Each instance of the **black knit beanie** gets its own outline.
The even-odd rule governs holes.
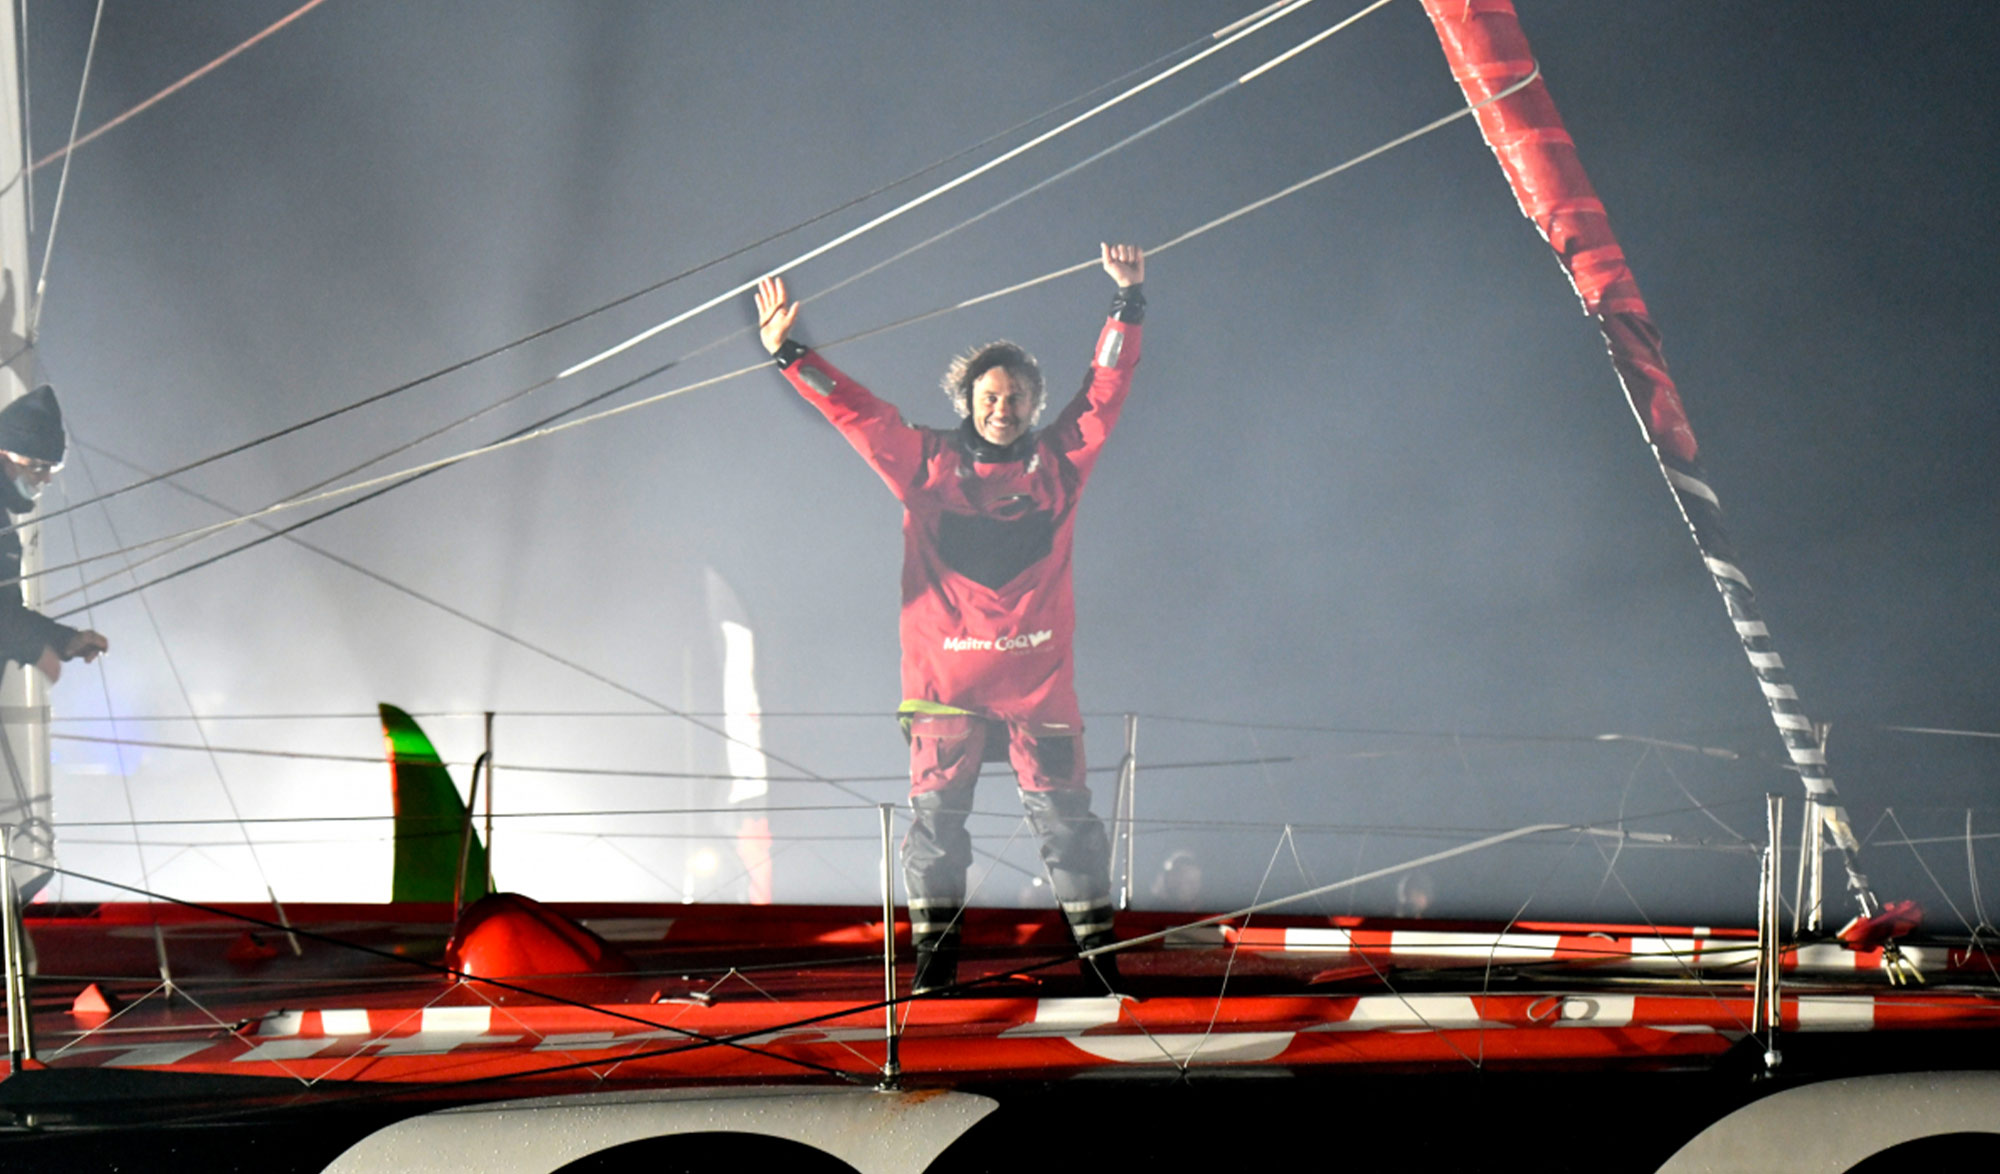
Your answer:
[[[35,460],[61,463],[65,452],[66,444],[60,409],[52,387],[44,385],[16,399],[0,411],[0,450]]]

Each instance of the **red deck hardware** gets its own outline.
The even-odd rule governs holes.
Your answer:
[[[446,965],[470,975],[486,978],[512,978],[563,975],[608,975],[628,973],[634,968],[624,954],[581,925],[527,897],[509,892],[487,896],[464,910],[446,951]]]

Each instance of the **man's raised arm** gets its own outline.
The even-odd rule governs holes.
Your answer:
[[[791,335],[801,304],[787,300],[783,278],[773,276],[762,279],[755,294],[760,342],[775,359],[786,379],[841,432],[899,498],[923,470],[924,434],[905,423],[895,407],[877,397]]]
[[[1139,246],[1102,244],[1102,268],[1118,285],[1108,319],[1102,328],[1084,386],[1050,428],[1052,440],[1081,474],[1087,477],[1101,447],[1115,425],[1140,356],[1145,300],[1142,288],[1145,272],[1144,252]]]

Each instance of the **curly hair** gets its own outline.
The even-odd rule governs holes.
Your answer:
[[[1003,340],[983,344],[953,357],[941,381],[942,387],[960,416],[969,416],[971,411],[971,394],[973,386],[982,375],[996,367],[1006,370],[1014,384],[1029,391],[1033,405],[1033,416],[1038,417],[1045,404],[1045,386],[1037,360],[1018,344]]]

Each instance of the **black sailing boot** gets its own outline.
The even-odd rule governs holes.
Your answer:
[[[1093,994],[1101,993],[1094,989],[1101,984],[1103,993],[1113,995],[1122,994],[1123,988],[1115,951],[1080,958],[1080,967],[1086,988]],[[1080,952],[1111,946],[1116,942],[1113,933],[1107,930],[1080,938],[1078,942]]]
[[[921,938],[915,943],[916,963],[912,983],[911,994],[919,996],[936,992],[956,984],[959,955],[959,936],[953,932],[933,938]]]

